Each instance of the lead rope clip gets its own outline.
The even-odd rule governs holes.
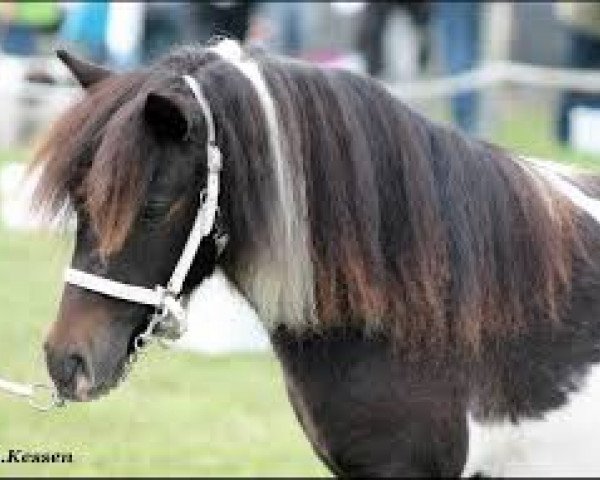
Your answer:
[[[160,345],[164,347],[170,345],[162,339],[173,341],[178,339],[184,334],[187,329],[185,310],[181,303],[180,299],[167,289],[157,285],[156,290],[160,292],[162,299],[161,305],[152,316],[151,320],[145,330],[135,338],[134,345],[136,353],[142,351],[147,344],[154,340],[159,340]]]
[[[42,412],[47,412],[53,409],[63,407],[65,406],[65,400],[59,396],[58,392],[54,388],[44,384],[32,384],[32,395],[28,398],[28,402],[31,407]]]

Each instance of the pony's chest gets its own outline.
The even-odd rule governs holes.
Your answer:
[[[477,422],[468,414],[468,449],[467,460],[462,474],[466,477],[479,474],[497,477],[502,476],[574,476],[597,475],[600,471],[600,456],[598,452],[598,432],[600,432],[600,365],[595,365],[590,370],[581,389],[569,395],[567,403],[560,408],[549,412],[541,419],[524,419],[515,424],[508,421],[489,423]]]

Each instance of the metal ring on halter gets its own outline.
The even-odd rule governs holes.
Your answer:
[[[149,338],[149,336],[144,333],[140,333],[142,334],[137,335],[134,340],[134,345],[135,353],[138,353],[143,350],[143,349],[146,345]]]
[[[155,313],[152,318],[145,330],[136,336],[134,340],[134,348],[136,353],[140,353],[147,345],[151,341],[153,337],[153,331],[155,327],[160,321],[157,313]]]
[[[36,410],[43,412],[48,412],[54,408],[63,407],[65,404],[65,400],[61,398],[55,389],[45,384],[41,384],[37,383],[32,385],[32,393],[28,400],[29,405]]]
[[[151,317],[151,319],[145,330],[136,336],[134,340],[134,348],[136,353],[140,352],[155,338],[154,331],[156,327],[170,313],[164,303],[164,299],[168,294],[168,290],[157,285],[156,290],[162,292],[163,299],[163,303],[159,306]]]

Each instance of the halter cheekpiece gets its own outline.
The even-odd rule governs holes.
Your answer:
[[[154,310],[146,331],[136,338],[136,348],[141,347],[144,342],[151,337],[157,337],[173,340],[180,338],[187,329],[186,310],[182,303],[181,294],[183,284],[188,274],[202,239],[208,236],[213,229],[218,209],[219,183],[219,174],[222,165],[221,152],[215,142],[215,128],[209,104],[201,91],[197,81],[189,75],[183,75],[183,79],[192,91],[201,108],[206,121],[207,131],[207,160],[208,174],[206,188],[201,192],[200,205],[193,225],[182,253],[166,286],[157,285],[154,289],[123,283],[73,268],[66,269],[64,278],[65,282],[97,293],[131,302],[152,306]]]

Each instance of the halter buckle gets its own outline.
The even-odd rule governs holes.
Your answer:
[[[162,297],[162,301],[160,306],[154,314],[153,319],[154,327],[152,333],[154,336],[164,338],[170,340],[177,340],[187,331],[186,311],[182,304],[180,299],[167,289],[160,287],[156,287],[161,289]]]

